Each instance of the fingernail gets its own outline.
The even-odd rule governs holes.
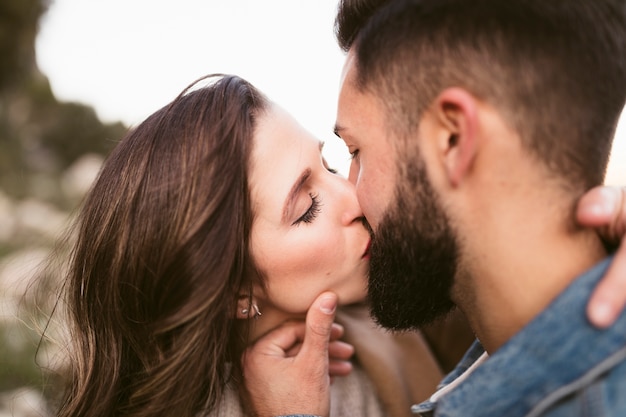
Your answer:
[[[331,314],[334,313],[336,306],[336,298],[332,296],[325,296],[327,297],[323,297],[320,301],[320,309],[323,313],[327,314]]]
[[[599,191],[602,198],[599,200],[595,200],[587,206],[587,210],[592,214],[598,216],[604,216],[611,215],[615,209],[616,201],[616,194],[613,189],[609,188],[603,188]]]
[[[590,312],[590,317],[592,321],[597,327],[604,328],[608,327],[615,321],[616,317],[614,310],[606,303],[600,303],[593,308]]]

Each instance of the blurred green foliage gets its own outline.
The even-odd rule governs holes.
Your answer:
[[[125,133],[126,127],[121,123],[104,124],[100,121],[91,107],[76,103],[63,103],[56,100],[52,92],[47,78],[37,69],[35,57],[35,41],[39,21],[49,5],[47,0],[1,0],[0,5],[0,189],[17,198],[30,197],[35,190],[32,186],[32,175],[43,174],[49,176],[56,176],[83,154],[90,152],[106,154]],[[63,201],[56,199],[53,203],[63,206]]]
[[[43,379],[42,372],[35,363],[35,359],[39,341],[39,337],[38,333],[16,323],[11,324],[6,324],[0,326],[0,391],[5,391],[14,389],[18,387],[30,386],[41,387]]]
[[[35,56],[35,41],[40,20],[50,5],[50,0],[0,0],[0,191],[16,202],[27,197],[51,203],[64,212],[69,212],[77,202],[65,199],[60,185],[62,172],[82,155],[88,153],[107,154],[128,129],[121,123],[102,124],[91,107],[76,103],[60,102],[54,97],[47,78],[37,67]],[[46,346],[38,331],[20,319],[14,317],[6,318],[0,321],[0,392],[27,386],[42,390],[50,383],[50,375],[35,362],[37,351]],[[0,243],[0,262],[15,251],[26,249],[26,244],[10,240]],[[45,325],[45,313],[37,311],[42,305],[30,306],[28,314]],[[42,179],[45,186],[54,188],[40,195]],[[15,300],[23,307],[21,300]]]
[[[48,7],[48,2],[44,0],[3,0],[0,4],[0,58],[0,90],[4,91],[22,82],[29,77],[34,65],[34,47],[39,19]]]

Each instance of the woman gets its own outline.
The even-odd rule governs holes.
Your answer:
[[[70,382],[59,416],[145,416],[250,415],[242,385],[241,354],[261,335],[289,320],[302,319],[313,300],[326,289],[334,292],[345,309],[337,318],[345,323],[346,339],[356,347],[352,373],[333,380],[333,415],[404,415],[411,404],[429,396],[442,375],[418,333],[392,336],[376,329],[361,303],[365,296],[370,235],[364,223],[353,186],[326,166],[321,154],[321,146],[287,114],[247,82],[235,76],[212,76],[207,87],[192,86],[128,134],[109,155],[77,219],[77,236],[66,286],[73,347]]]

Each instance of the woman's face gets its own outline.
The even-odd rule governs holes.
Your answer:
[[[327,290],[335,292],[341,305],[361,301],[365,298],[369,258],[370,236],[362,221],[362,213],[357,200],[354,186],[341,176],[330,171],[321,155],[321,143],[296,122],[289,114],[272,103],[267,112],[260,116],[254,138],[250,176],[251,198],[254,216],[250,243],[252,258],[265,279],[266,293],[255,289],[255,298],[264,315],[271,310],[286,315],[299,315],[306,311],[318,295]]]

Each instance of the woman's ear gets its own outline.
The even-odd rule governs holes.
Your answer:
[[[476,155],[477,149],[478,123],[478,100],[466,90],[457,87],[445,89],[437,98],[434,104],[434,112],[440,129],[444,129],[441,137],[447,141],[441,145],[444,168],[450,184],[454,187],[458,187],[466,176],[470,173],[472,165]]]
[[[246,295],[240,294],[238,298],[235,314],[235,318],[240,319],[246,319],[250,318],[250,312],[252,303],[250,295]]]
[[[240,294],[238,300],[235,315],[235,319],[246,319],[253,318],[258,319],[262,314],[255,299],[248,294]]]

